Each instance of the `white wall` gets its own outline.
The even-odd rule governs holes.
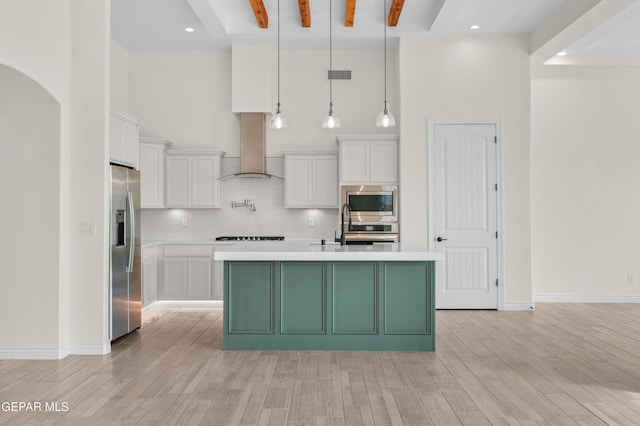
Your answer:
[[[59,231],[60,213],[59,186],[60,104],[38,84],[25,75],[11,68],[0,65],[0,195],[3,201],[0,205],[0,232],[3,242],[0,246],[0,269],[2,276],[0,287],[0,353],[12,353],[27,348],[31,350],[57,352],[61,337],[58,325],[59,278]]]
[[[14,220],[7,221],[3,210],[2,235],[12,242],[12,255],[0,256],[3,273],[0,302],[0,312],[11,317],[0,320],[0,357],[55,358],[70,353],[102,353],[109,349],[105,337],[106,324],[106,268],[104,225],[105,208],[104,175],[106,168],[106,116],[109,27],[109,0],[90,2],[79,0],[62,0],[46,2],[35,0],[8,0],[0,3],[0,97],[3,101],[0,129],[2,182],[0,194],[4,200],[16,200],[9,214]],[[99,230],[97,236],[78,238],[75,232],[77,221],[95,221]],[[22,194],[18,194],[13,184],[22,185]],[[34,102],[29,96],[35,94],[41,97]]]
[[[108,331],[108,240],[109,230],[107,173],[108,169],[109,109],[110,0],[91,1],[73,0],[72,5],[71,111],[72,123],[70,159],[71,229],[70,248],[71,274],[68,298],[69,302],[69,348],[71,353],[104,353],[110,351]],[[81,236],[77,231],[78,223],[96,223],[96,236]]]
[[[530,180],[529,174],[530,108],[528,39],[523,36],[475,36],[471,38],[452,37],[432,39],[404,38],[399,41],[399,76],[402,119],[400,126],[400,134],[401,234],[402,241],[428,241],[427,192],[427,118],[498,118],[502,124],[503,199],[505,304],[517,308],[530,304],[532,299],[530,254],[530,216],[529,212]]]
[[[637,258],[640,251],[640,127],[640,68],[577,67],[571,66],[534,67],[532,85],[532,255],[534,293],[539,300],[573,301],[580,300],[640,300],[640,263]],[[636,283],[628,283],[628,274],[634,275]]]
[[[129,112],[145,121],[141,131],[141,135],[169,139],[175,144],[172,148],[212,148],[224,150],[229,157],[239,156],[239,117],[231,112],[231,51],[218,52],[163,52],[129,53]],[[281,156],[284,149],[336,149],[335,136],[339,134],[362,134],[395,133],[391,130],[380,129],[375,126],[376,118],[382,108],[383,96],[383,56],[381,50],[361,51],[334,51],[334,69],[352,69],[352,81],[334,81],[334,110],[342,121],[342,128],[334,130],[321,129],[321,121],[328,109],[329,100],[328,65],[328,51],[281,51],[281,100],[282,110],[289,120],[289,128],[281,131],[267,131],[267,156]],[[391,83],[388,96],[390,103],[394,105],[394,89]],[[390,66],[388,81],[394,81],[395,73]],[[276,101],[274,81],[274,111]]]
[[[111,38],[110,45],[110,105],[127,113],[129,106],[129,95],[128,70],[129,52],[117,42]]]
[[[2,215],[2,236],[12,243],[11,254],[3,252],[0,258],[3,280],[0,289],[0,311],[3,317],[0,323],[0,357],[24,356],[30,352],[35,357],[56,357],[65,351],[61,348],[68,339],[68,330],[60,326],[64,319],[60,311],[69,277],[68,248],[62,241],[68,229],[68,194],[63,188],[65,182],[63,154],[69,146],[70,14],[70,1],[46,2],[13,0],[0,3],[0,64],[6,64],[0,77],[0,97],[3,101],[3,123],[0,139],[2,150],[0,160],[3,176],[0,194],[4,200],[23,200],[22,207]],[[20,179],[24,179],[22,196],[16,192]],[[33,128],[41,125],[45,135]],[[55,114],[58,119],[57,125],[50,120]],[[28,193],[32,198],[23,199]],[[14,218],[10,223],[5,218]],[[42,244],[36,249],[33,244]]]
[[[231,51],[221,52],[128,52],[129,113],[144,119],[141,135],[168,139],[173,142],[172,149],[188,148],[217,149],[226,151],[225,162],[239,155],[239,116],[231,112]],[[267,155],[272,158],[282,157],[282,150],[314,149],[337,150],[335,138],[339,134],[368,134],[395,133],[394,129],[379,129],[374,125],[384,100],[383,81],[383,52],[379,50],[361,51],[334,51],[334,69],[352,70],[352,81],[333,81],[334,109],[342,121],[342,128],[334,130],[321,129],[321,120],[328,110],[329,99],[328,66],[328,51],[281,51],[281,102],[283,113],[288,117],[289,127],[283,131],[267,130]],[[309,210],[303,209],[283,209],[283,181],[255,183],[254,187],[232,180],[223,182],[224,204],[221,210],[170,212],[143,212],[143,239],[164,239],[208,238],[225,234],[260,235],[284,235],[288,238],[331,239],[338,228],[338,209]],[[258,210],[250,215],[228,208],[232,200],[241,202],[246,197],[258,202]],[[392,62],[389,71],[388,99],[393,108],[395,99],[395,69]],[[185,228],[177,225],[176,218],[187,214],[190,225]],[[307,218],[311,214],[317,218],[314,228],[307,227]],[[273,85],[275,111],[276,81]],[[111,66],[121,67],[123,62]],[[217,122],[213,116],[221,117]]]

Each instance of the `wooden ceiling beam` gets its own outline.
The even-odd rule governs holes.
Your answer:
[[[268,14],[266,10],[264,5],[263,0],[249,0],[252,8],[259,28],[264,29],[268,28]]]
[[[356,4],[356,0],[347,0],[346,2],[345,19],[345,27],[353,27],[354,23],[354,19]]]
[[[307,28],[311,27],[311,17],[310,13],[309,0],[298,0],[300,13],[301,23],[301,24],[303,28]]]
[[[388,26],[393,27],[397,26],[398,21],[404,4],[404,0],[392,0],[392,4],[391,4],[388,16],[387,22]]]

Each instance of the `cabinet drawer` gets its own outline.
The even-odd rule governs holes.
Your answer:
[[[197,256],[210,257],[212,254],[212,247],[207,245],[166,245],[163,249],[164,257],[192,257]]]

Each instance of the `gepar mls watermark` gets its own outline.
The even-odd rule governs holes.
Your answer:
[[[60,412],[64,413],[69,411],[69,403],[65,401],[3,401],[0,405],[0,412]]]

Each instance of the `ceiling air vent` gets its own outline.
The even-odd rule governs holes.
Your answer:
[[[333,80],[351,80],[351,71],[349,70],[329,70],[328,73],[328,79]]]

